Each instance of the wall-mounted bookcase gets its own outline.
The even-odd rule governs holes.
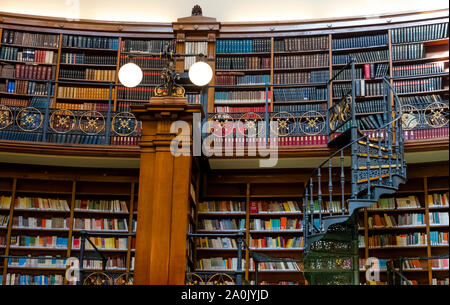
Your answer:
[[[70,257],[79,258],[79,243],[81,229],[90,232],[110,232],[112,237],[90,238],[108,259],[105,269],[121,272],[132,272],[134,261],[134,242],[131,237],[114,236],[114,233],[133,233],[134,213],[137,209],[137,177],[115,176],[103,177],[92,175],[90,177],[77,175],[58,177],[33,172],[29,175],[11,178],[1,177],[0,187],[2,207],[0,217],[8,217],[10,221],[3,223],[1,230],[1,254],[12,257],[2,259],[2,284],[27,284],[36,283],[65,284],[66,259]],[[83,264],[86,271],[102,270],[101,261],[92,259],[93,249],[91,245],[86,244],[87,257]],[[9,199],[12,204],[7,208]]]

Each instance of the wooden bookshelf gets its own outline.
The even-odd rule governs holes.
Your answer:
[[[1,196],[11,196],[12,204],[9,210],[0,210],[0,216],[9,213],[9,219],[29,218],[46,219],[66,218],[66,228],[43,227],[25,226],[19,226],[14,223],[18,220],[8,222],[8,227],[0,229],[0,233],[6,237],[6,246],[0,249],[0,254],[16,256],[50,256],[54,258],[61,257],[60,266],[56,267],[45,265],[10,265],[7,258],[3,259],[1,263],[2,268],[3,286],[6,282],[6,275],[10,273],[32,275],[65,275],[65,266],[62,259],[79,256],[79,250],[73,247],[71,240],[78,237],[81,230],[75,223],[75,219],[99,219],[120,220],[127,226],[127,230],[95,229],[85,229],[89,232],[109,232],[113,238],[115,233],[124,232],[132,233],[134,213],[132,211],[136,209],[137,197],[135,193],[137,181],[136,173],[132,176],[128,177],[121,174],[96,175],[93,171],[85,170],[83,174],[78,173],[67,174],[63,177],[55,178],[51,168],[44,176],[39,172],[43,170],[36,167],[31,169],[29,173],[25,175],[18,168],[14,178],[6,174],[0,178]],[[116,213],[108,211],[94,211],[75,209],[76,203],[78,199],[103,200],[121,200],[126,202],[127,212]],[[67,204],[67,210],[16,208],[14,202],[23,197],[63,199]],[[130,236],[122,249],[102,248],[99,244],[99,249],[108,257],[122,260],[123,266],[108,268],[106,270],[123,270],[123,272],[132,272],[131,263],[134,245]],[[12,243],[13,236],[56,236],[65,238],[65,244],[57,246],[20,246]],[[85,251],[92,252],[88,247]]]

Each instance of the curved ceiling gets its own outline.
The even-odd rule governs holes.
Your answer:
[[[424,11],[436,9],[444,9],[449,7],[447,0],[376,0],[348,0],[344,1],[330,0],[225,0],[167,0],[163,1],[151,0],[46,0],[0,0],[0,11],[24,14],[60,17],[71,19],[87,19],[119,21],[160,22],[166,23],[176,21],[177,18],[189,16],[194,5],[198,4],[202,7],[204,16],[213,17],[222,22],[268,21],[297,20],[373,15],[411,11]]]

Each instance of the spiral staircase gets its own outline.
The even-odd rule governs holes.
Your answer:
[[[305,239],[304,262],[304,274],[309,284],[317,285],[324,284],[360,284],[359,275],[358,213],[361,209],[371,207],[383,195],[395,193],[401,183],[406,183],[406,168],[404,158],[401,104],[388,79],[383,78],[385,109],[382,120],[387,123],[377,129],[369,132],[361,131],[358,127],[355,111],[355,81],[352,79],[352,91],[330,110],[327,117],[329,132],[329,147],[338,147],[335,152],[315,170],[305,185],[303,208],[304,219],[303,226]],[[353,61],[351,65],[354,72]]]

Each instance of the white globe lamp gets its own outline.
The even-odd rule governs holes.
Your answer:
[[[191,66],[189,70],[189,78],[193,84],[197,85],[198,86],[204,86],[208,84],[211,81],[213,74],[211,67],[207,63],[203,62],[197,62]]]
[[[118,75],[120,83],[124,86],[129,88],[138,86],[142,80],[143,76],[143,73],[140,67],[134,63],[131,62],[124,65],[119,69]]]

